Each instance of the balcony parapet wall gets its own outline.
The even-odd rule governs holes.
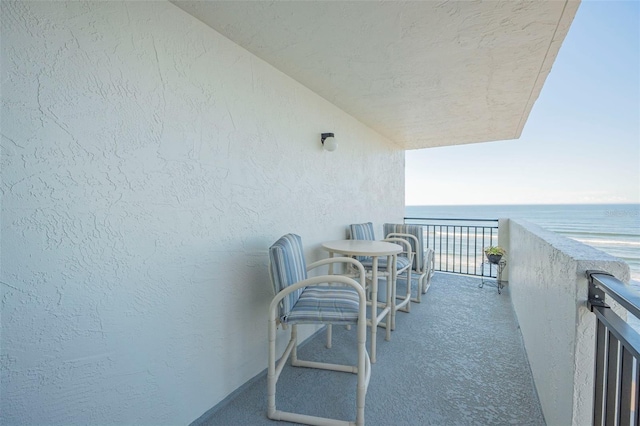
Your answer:
[[[510,295],[520,327],[535,384],[547,424],[552,425],[578,425],[591,424],[593,401],[595,318],[587,307],[588,285],[585,271],[590,269],[606,271],[625,283],[629,282],[630,274],[628,265],[623,261],[594,248],[562,236],[522,220],[500,220],[500,235],[508,234],[508,278]],[[615,310],[624,318],[624,311],[614,305]]]

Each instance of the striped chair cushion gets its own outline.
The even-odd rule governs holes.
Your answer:
[[[339,286],[315,286],[305,288],[295,305],[288,315],[281,318],[282,322],[294,324],[293,323],[321,322],[337,324],[357,324],[359,308],[359,297],[357,292],[353,287]]]
[[[385,223],[383,227],[385,237],[390,233],[401,233],[413,235],[417,238],[419,247],[415,247],[416,245],[414,239],[407,238],[411,245],[412,251],[415,253],[413,265],[413,270],[418,271],[422,271],[425,264],[424,236],[424,227],[421,225],[393,224]]]
[[[398,271],[404,268],[409,265],[409,258],[397,256],[396,267]],[[387,266],[387,257],[380,257],[378,260],[378,270],[386,270]],[[366,258],[368,259],[361,262],[365,269],[371,269],[373,265],[373,262],[371,258]]]
[[[307,278],[306,264],[300,235],[288,234],[282,237],[271,246],[269,250],[270,260],[270,272],[275,294],[289,286],[301,281]],[[281,319],[287,316],[292,311],[304,289],[300,289],[293,292],[283,299],[279,307],[279,316]]]
[[[350,224],[350,238],[354,240],[375,240],[374,230],[372,222],[357,224]]]
[[[374,231],[372,221],[367,223],[357,224],[351,224],[349,228],[350,232],[350,239],[355,240],[375,240]],[[369,262],[369,267],[371,267],[372,260],[371,257],[363,256],[356,256],[356,259],[362,263]]]

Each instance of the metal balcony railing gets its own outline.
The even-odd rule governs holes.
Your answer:
[[[486,262],[484,255],[484,248],[498,245],[498,219],[455,219],[404,217],[405,224],[418,224],[424,226],[424,241],[426,246],[433,249],[435,253],[435,270],[466,275],[497,277],[497,266]]]
[[[640,403],[640,392],[638,388],[640,381],[640,336],[629,324],[608,307],[605,297],[616,301],[630,314],[640,319],[640,295],[634,290],[606,272],[598,271],[586,271],[589,282],[589,304],[597,319],[593,425],[638,425],[640,421],[638,410]]]

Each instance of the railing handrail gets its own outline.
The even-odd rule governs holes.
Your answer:
[[[594,270],[588,270],[586,273],[590,283],[601,289],[614,300],[620,304],[630,313],[640,319],[640,294],[607,272]]]
[[[607,305],[605,298],[613,299],[634,316],[638,316],[640,303],[640,295],[606,271],[589,270],[585,272],[589,282],[589,307],[596,317],[595,362],[593,420],[593,426],[638,424],[640,419],[637,406],[640,395],[637,386],[640,379],[640,373],[638,363],[640,359],[640,334]]]
[[[483,222],[493,222],[497,223],[500,221],[497,219],[485,219],[463,218],[440,218],[418,217],[404,217],[404,220],[422,220],[427,221],[425,220],[447,221],[460,221]]]

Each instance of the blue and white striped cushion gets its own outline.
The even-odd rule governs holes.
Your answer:
[[[357,224],[350,224],[350,239],[357,240],[375,240],[374,231],[372,221],[367,223]]]
[[[411,245],[412,251],[417,254],[414,256],[413,269],[417,271],[422,271],[425,263],[424,254],[424,227],[420,225],[394,224],[385,223],[383,226],[384,235],[386,236],[391,233],[401,233],[414,235],[418,240],[418,245],[421,247],[416,247],[415,240],[407,238]]]
[[[350,224],[350,239],[355,240],[375,240],[374,231],[372,221],[367,223],[357,224]],[[371,267],[372,259],[371,257],[363,256],[356,256],[357,260],[364,264],[364,263],[369,262],[369,267]]]
[[[305,288],[294,307],[289,314],[281,319],[284,323],[309,323],[322,322],[336,324],[353,324],[357,323],[359,310],[359,297],[357,291],[351,287],[341,286],[315,286]]]
[[[272,282],[275,294],[288,287],[307,278],[306,263],[304,255],[301,237],[295,234],[287,234],[282,237],[271,246],[269,250],[270,260],[270,269]],[[298,301],[304,289],[299,289],[285,297],[279,307],[279,318],[287,317]]]
[[[409,265],[409,261],[407,257],[397,256],[396,267],[398,271],[405,267]],[[387,270],[387,257],[380,257],[378,260],[378,270]],[[371,269],[373,265],[373,262],[371,258],[367,258],[369,259],[361,262],[365,269]]]

